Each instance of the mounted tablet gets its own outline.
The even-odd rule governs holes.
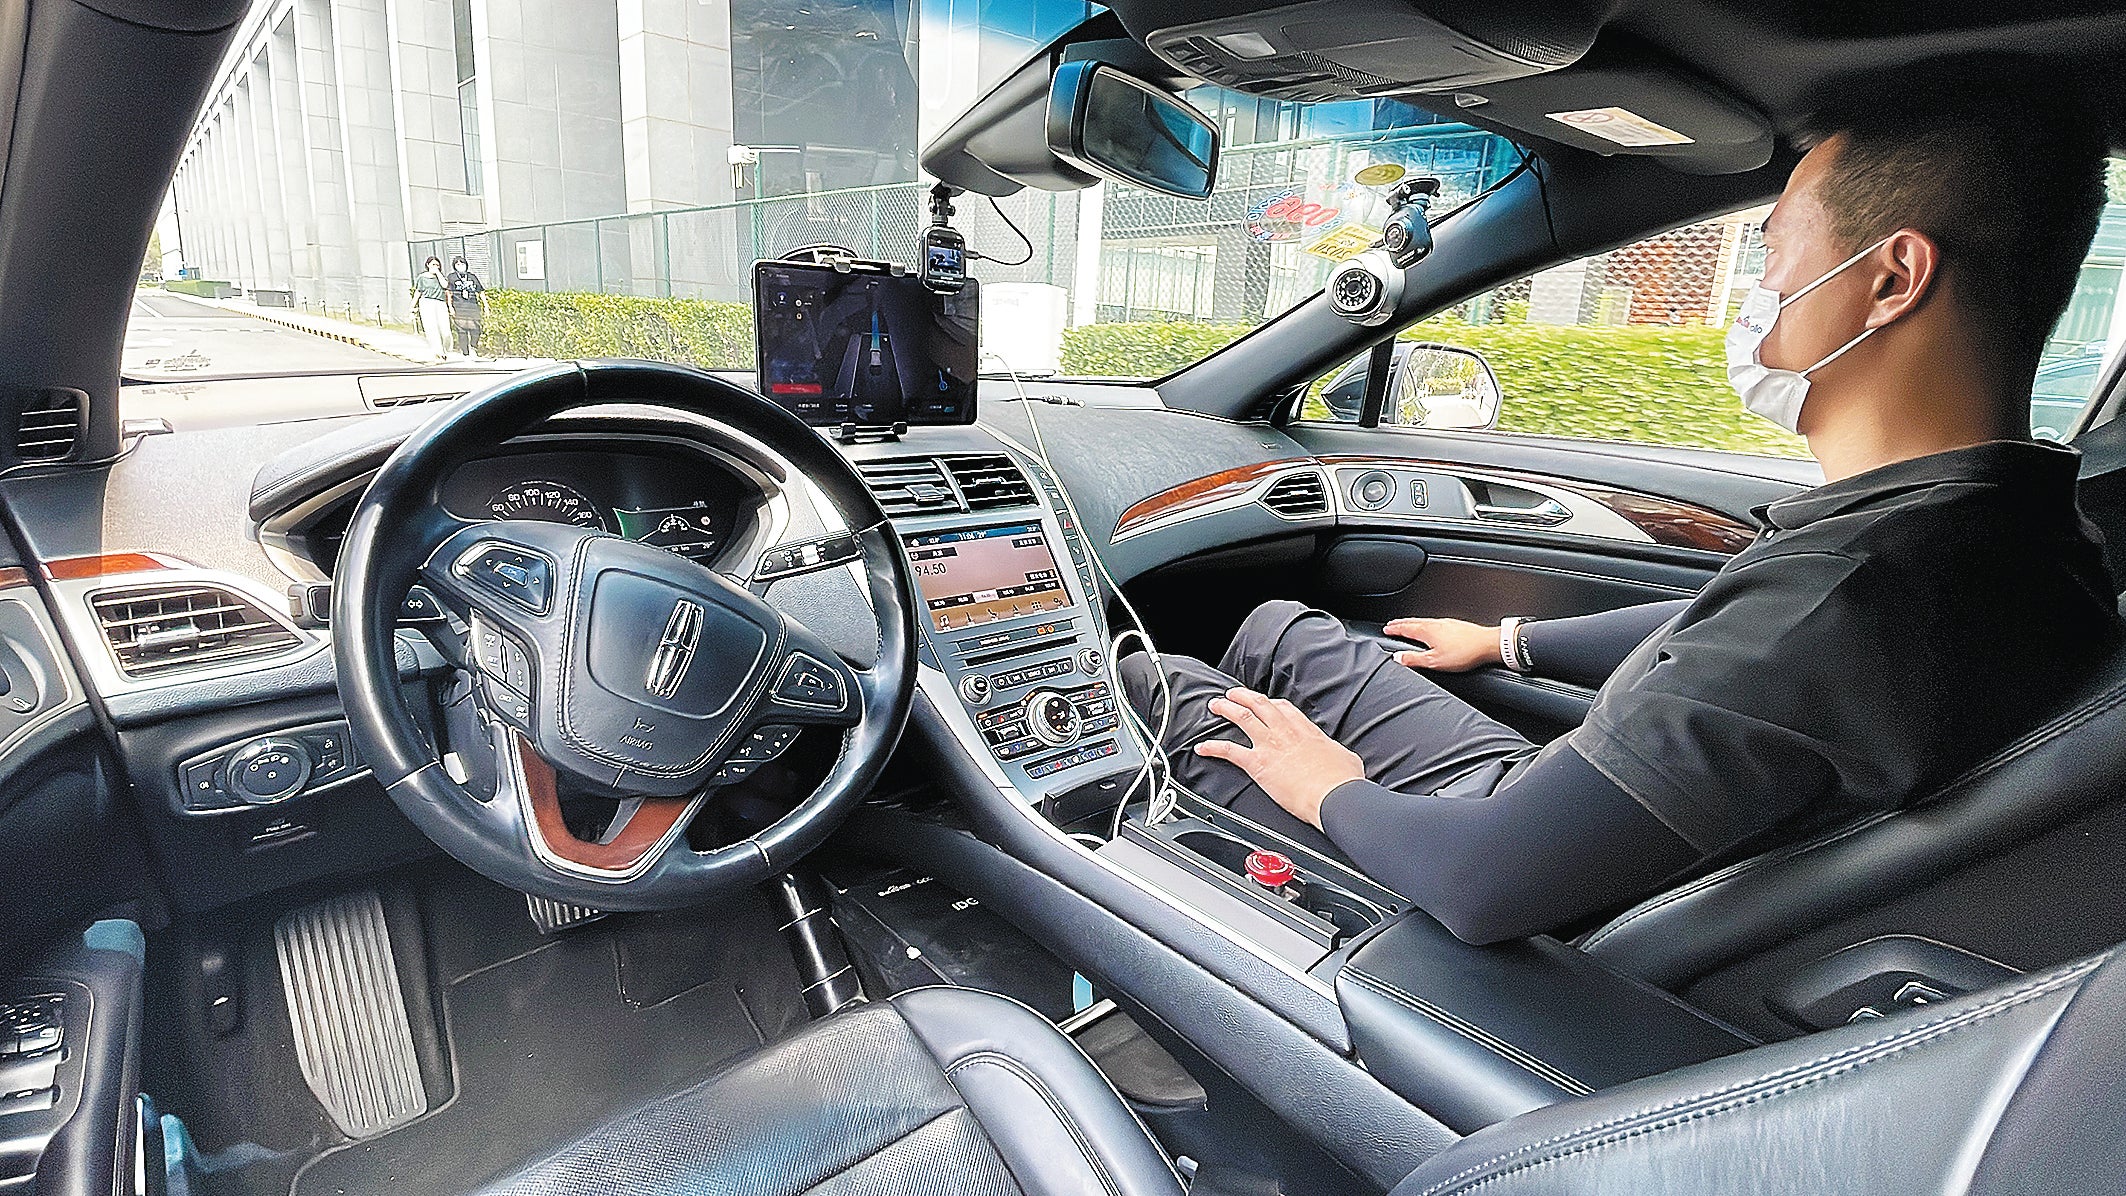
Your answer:
[[[835,266],[761,260],[754,267],[754,295],[758,375],[761,393],[811,426],[885,428],[897,425],[965,424],[974,422],[979,354],[979,283],[971,277],[950,294],[933,291],[919,278],[872,263]]]

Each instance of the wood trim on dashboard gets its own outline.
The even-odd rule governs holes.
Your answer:
[[[0,589],[12,588],[27,584],[30,579],[29,573],[24,569],[17,567],[0,567]]]
[[[1152,495],[1123,510],[1109,539],[1118,539],[1147,525],[1216,502],[1245,491],[1274,473],[1314,463],[1312,459],[1303,457],[1262,461],[1225,470],[1188,481]]]
[[[1308,465],[1397,467],[1453,474],[1475,474],[1508,482],[1520,482],[1569,492],[1612,511],[1657,544],[1733,556],[1755,540],[1758,529],[1731,517],[1688,502],[1600,484],[1522,471],[1452,462],[1368,454],[1337,454],[1311,458],[1289,458],[1238,467],[1190,480],[1141,500],[1123,512],[1110,539],[1117,539],[1147,526],[1217,502],[1244,491],[1272,473]]]
[[[73,581],[165,570],[174,567],[158,557],[143,553],[117,553],[60,558],[44,563],[43,572],[48,579],[56,581]]]
[[[554,856],[583,867],[619,873],[628,871],[661,843],[694,804],[690,798],[642,798],[627,821],[607,842],[594,843],[579,839],[566,825],[560,806],[557,776],[553,767],[540,757],[523,734],[512,735],[518,754],[526,795],[534,816],[534,830]]]

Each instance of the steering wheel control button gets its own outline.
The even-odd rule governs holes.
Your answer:
[[[794,742],[798,734],[798,728],[786,726],[764,726],[754,730],[733,750],[731,760],[739,762],[763,763],[777,758]]]
[[[802,652],[792,653],[774,690],[776,700],[788,705],[808,709],[835,712],[847,709],[848,696],[839,673],[829,666]]]
[[[231,789],[242,800],[251,804],[269,804],[287,799],[300,792],[309,779],[313,762],[306,748],[296,739],[269,737],[253,741],[238,749],[230,758],[228,770]]]
[[[1362,474],[1352,482],[1351,499],[1354,506],[1365,511],[1378,511],[1387,507],[1393,500],[1396,490],[1395,480],[1385,472],[1374,470]]]
[[[958,687],[961,696],[967,704],[975,706],[985,705],[993,695],[993,691],[990,679],[986,674],[976,673],[968,673],[962,677]]]
[[[1249,877],[1266,888],[1276,890],[1291,882],[1296,877],[1296,866],[1290,858],[1279,852],[1264,850],[1259,850],[1251,853],[1244,861],[1244,869]]]
[[[1026,721],[1038,741],[1053,747],[1069,746],[1079,738],[1082,730],[1082,721],[1077,708],[1064,694],[1053,690],[1042,690],[1029,695],[1025,703]]]
[[[403,625],[435,624],[446,621],[445,611],[433,593],[423,586],[415,585],[410,587],[400,606],[398,622]]]
[[[476,615],[473,620],[473,646],[475,658],[482,672],[497,683],[519,694],[528,694],[532,687],[529,657],[522,647],[512,638],[498,631],[489,623]]]
[[[497,595],[535,615],[544,615],[551,607],[553,564],[541,554],[504,544],[490,542],[475,546],[458,560],[454,569],[459,575],[480,588]]]

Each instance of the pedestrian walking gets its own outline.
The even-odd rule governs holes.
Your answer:
[[[449,295],[451,326],[454,332],[457,355],[468,358],[477,357],[485,310],[484,286],[478,276],[470,270],[468,260],[460,254],[452,259],[451,268],[445,279]]]
[[[441,361],[446,358],[445,329],[449,319],[449,288],[443,272],[441,259],[432,255],[425,260],[422,272],[414,278],[417,314],[434,360]]]

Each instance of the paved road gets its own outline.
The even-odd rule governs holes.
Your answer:
[[[123,357],[124,371],[129,377],[157,380],[201,376],[372,368],[405,368],[405,360],[171,294],[136,294]]]

